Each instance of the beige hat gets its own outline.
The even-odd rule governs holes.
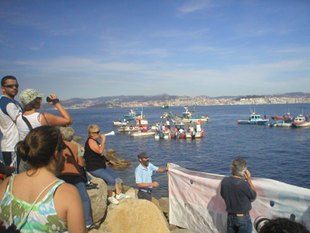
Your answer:
[[[43,94],[42,94],[37,91],[33,89],[27,89],[23,91],[22,91],[19,97],[20,100],[23,106],[25,106],[33,101],[38,98],[43,98]]]

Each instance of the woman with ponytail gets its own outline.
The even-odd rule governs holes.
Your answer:
[[[64,182],[56,177],[62,169],[63,165],[62,154],[64,147],[63,139],[59,129],[54,126],[41,126],[30,131],[24,141],[20,141],[16,146],[16,150],[23,160],[27,161],[31,168],[24,172],[6,179],[0,184],[0,218],[6,228],[12,231],[29,232],[65,232],[84,233],[86,230],[84,219],[82,202],[79,194],[76,188],[72,185]]]

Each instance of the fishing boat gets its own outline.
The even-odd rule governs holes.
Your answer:
[[[291,112],[286,112],[288,113],[284,113],[283,115],[275,115],[271,117],[272,119],[277,121],[280,120],[287,121],[291,121],[295,118],[289,113]]]
[[[291,127],[292,125],[293,120],[277,120],[275,121],[270,123],[269,126],[272,127]]]
[[[260,114],[256,114],[254,111],[250,116],[248,120],[238,120],[237,123],[240,124],[245,125],[243,124],[252,125],[267,125],[269,123],[269,119],[265,118],[263,118]]]
[[[310,122],[307,116],[303,115],[304,114],[299,114],[299,115],[295,117],[292,123],[292,127],[298,128],[303,127],[310,127]]]
[[[174,123],[176,124],[181,123],[195,123],[208,122],[209,117],[207,115],[199,117],[194,114],[193,112],[189,111],[188,107],[184,107],[185,110],[182,114],[182,116],[176,116],[172,117],[173,124]]]
[[[150,131],[142,131],[132,132],[131,131],[130,136],[134,137],[138,137],[153,136],[155,133],[155,131],[148,130]]]
[[[133,121],[137,118],[137,114],[135,110],[131,109],[127,114],[123,115],[123,117],[118,121],[113,121],[113,125],[117,127],[129,125],[127,124],[131,122],[132,121]]]

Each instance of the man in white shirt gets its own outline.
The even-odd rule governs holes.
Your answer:
[[[15,151],[15,146],[19,139],[18,131],[15,123],[17,118],[22,112],[22,108],[20,104],[14,99],[18,92],[19,85],[17,81],[16,77],[9,75],[1,78],[1,85],[2,95],[0,99],[0,127],[2,134],[1,144],[2,158],[0,158],[7,166],[12,166],[17,167],[17,159]]]

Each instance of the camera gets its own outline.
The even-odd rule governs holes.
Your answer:
[[[255,229],[257,233],[260,233],[261,228],[267,223],[271,220],[265,217],[260,216],[258,217],[254,220],[253,226],[254,224],[254,229]]]
[[[48,102],[48,103],[52,102],[52,100],[48,95],[46,98],[46,102]]]
[[[58,98],[54,99],[52,99],[48,96],[47,95],[46,100],[49,104],[50,103],[53,102],[51,103],[55,104],[59,102],[59,99]]]

